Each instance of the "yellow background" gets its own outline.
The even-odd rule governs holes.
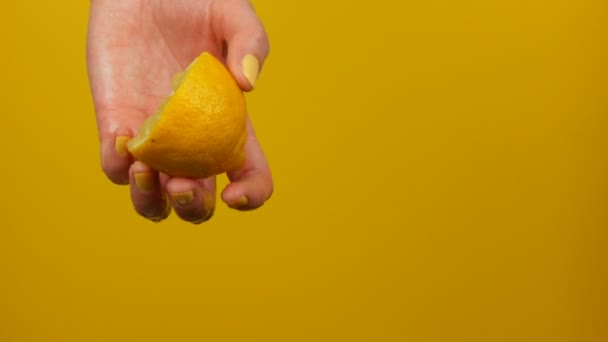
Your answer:
[[[0,15],[2,105],[0,142],[2,191],[0,229],[0,341],[608,341],[608,4],[605,0],[391,1],[259,1],[254,2],[271,36],[272,52],[256,91],[248,97],[251,114],[274,171],[276,191],[272,200],[258,212],[239,213],[220,206],[211,222],[197,227],[172,218],[158,225],[139,218],[131,208],[127,188],[112,185],[100,171],[96,128],[86,75],[85,48],[88,1],[4,1]]]

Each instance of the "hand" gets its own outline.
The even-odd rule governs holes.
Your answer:
[[[131,198],[135,209],[140,215],[155,221],[165,220],[173,207],[178,216],[187,221],[199,223],[209,219],[215,209],[216,187],[215,177],[200,179],[172,178],[149,168],[141,162],[135,161],[126,149],[126,143],[138,130],[144,119],[155,112],[159,104],[171,91],[171,82],[175,73],[182,71],[203,51],[210,52],[225,64],[243,91],[251,91],[270,47],[264,28],[249,2],[244,0],[92,0],[88,36],[87,61],[100,139],[102,168],[110,180],[118,184],[130,184]],[[221,199],[231,207],[240,210],[256,209],[269,199],[273,186],[269,168],[249,120],[248,137],[245,145],[246,163],[241,169],[228,173],[230,184],[222,191]]]

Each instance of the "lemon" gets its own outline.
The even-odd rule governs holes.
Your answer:
[[[244,146],[247,134],[247,115],[244,95],[229,72],[220,61],[207,52],[202,52],[183,73],[178,73],[173,80],[173,92],[160,106],[157,112],[142,123],[138,135],[129,141],[128,150],[137,159],[154,169],[172,176],[195,178],[205,178],[239,168],[245,161]]]

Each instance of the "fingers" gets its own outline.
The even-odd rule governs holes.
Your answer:
[[[248,1],[240,0],[232,0],[230,1],[221,1],[217,2],[212,15],[216,15],[220,19],[213,21],[215,31],[220,33],[220,39],[225,40],[228,46],[226,63],[228,68],[243,91],[250,91],[254,88],[263,64],[269,52],[269,41],[263,25]]]
[[[260,145],[255,135],[251,122],[248,120],[248,136],[245,145],[246,160],[245,164],[241,169],[227,173],[231,182],[224,190],[222,194],[222,200],[232,208],[240,210],[250,210],[255,209],[263,205],[270,197],[273,191],[273,183],[271,173]]]
[[[216,186],[214,177],[202,180],[196,180],[181,178],[171,178],[165,175],[161,175],[140,162],[134,162],[129,171],[131,188],[131,198],[136,212],[146,218],[156,222],[160,222],[168,217],[173,206],[177,215],[183,220],[197,224],[207,221],[212,217],[215,209],[215,196]]]
[[[130,131],[125,129],[123,129],[108,133],[101,137],[101,161],[102,169],[108,178],[113,182],[117,184],[129,184],[129,168],[133,160],[127,149],[127,144],[132,135]]]
[[[102,169],[108,178],[113,182],[117,184],[129,184],[129,168],[133,162],[133,158],[129,153],[127,149],[127,143],[133,137],[133,133],[146,116],[141,111],[127,110],[110,110],[98,106],[96,113],[98,125],[100,141],[101,163]]]
[[[208,220],[212,217],[215,209],[215,191],[216,193],[215,177],[205,179],[196,180],[181,178],[174,178],[168,181],[166,185],[166,190],[168,194],[172,205],[177,215],[184,220],[195,224],[199,224]]]
[[[142,216],[156,222],[160,222],[168,217],[171,211],[171,207],[166,197],[163,193],[161,184],[158,172],[155,171],[140,162],[136,162],[131,165],[129,173],[130,177],[130,182],[131,198],[136,212]]]
[[[249,2],[245,0],[227,0],[215,3],[212,16],[220,19],[214,21],[214,31],[219,33],[221,39],[227,42],[227,49],[226,64],[242,90],[247,91],[253,90],[264,62],[269,52],[269,43],[267,35],[263,26]],[[245,145],[246,157],[246,163],[241,169],[227,173],[231,182],[222,193],[222,198],[230,207],[241,210],[250,210],[262,206],[270,197],[273,191],[272,177],[265,157],[253,130],[251,122],[248,122],[248,137]]]

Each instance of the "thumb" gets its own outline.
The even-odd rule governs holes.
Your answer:
[[[227,43],[227,52],[226,63],[228,68],[242,90],[247,91],[251,91],[255,85],[264,62],[269,52],[269,41],[263,25],[249,2],[240,0],[217,2],[218,6],[215,10],[218,19],[215,23],[218,27],[214,28],[216,32],[220,33],[220,39]]]

